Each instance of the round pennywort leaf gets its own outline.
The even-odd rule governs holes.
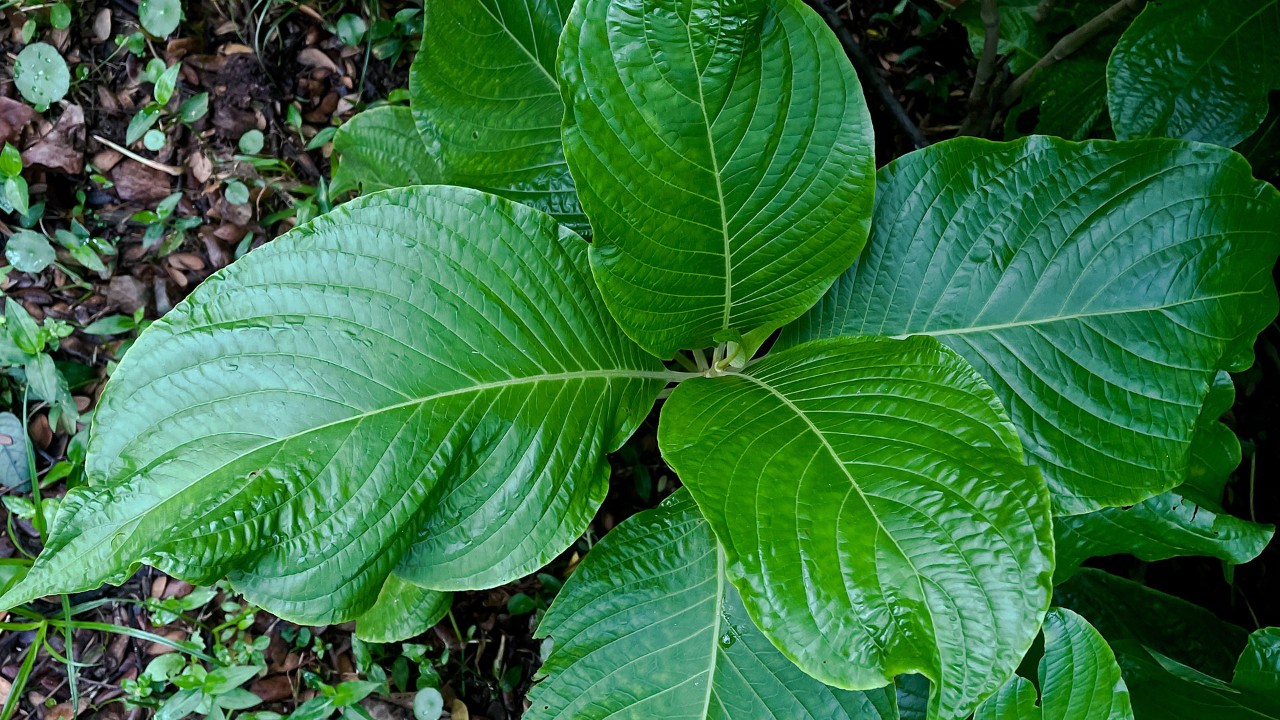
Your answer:
[[[56,257],[54,249],[44,235],[30,230],[19,230],[10,237],[5,249],[5,255],[9,262],[19,271],[33,273],[40,272],[52,264]]]
[[[139,18],[144,29],[152,35],[159,37],[166,37],[175,31],[180,23],[182,11],[180,0],[142,0],[138,5]]]
[[[15,61],[13,75],[15,84],[24,98],[38,108],[45,108],[65,97],[70,88],[70,73],[66,62],[54,47],[46,43],[33,43],[24,48],[18,55]]]

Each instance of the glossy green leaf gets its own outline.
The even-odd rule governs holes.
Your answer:
[[[65,97],[70,88],[70,71],[65,61],[57,49],[46,43],[38,42],[27,45],[15,58],[13,68],[13,82],[25,99],[41,110]]]
[[[1255,559],[1274,536],[1274,525],[1255,523],[1226,513],[1221,505],[1225,483],[1240,460],[1240,444],[1234,433],[1217,419],[1232,406],[1236,392],[1229,373],[1219,372],[1202,408],[1192,443],[1186,482],[1174,489],[1127,508],[1106,508],[1091,513],[1055,519],[1056,555],[1055,583],[1069,577],[1087,558],[1125,553],[1150,561],[1190,555],[1205,555],[1238,564]]]
[[[1118,554],[1129,554],[1148,561],[1184,556],[1204,555],[1235,564],[1247,562],[1257,557],[1271,540],[1275,527],[1231,516],[1214,503],[1200,502],[1175,489],[1127,508],[1110,508],[1081,515],[1055,518],[1055,528],[1058,568],[1055,577],[1060,581],[1071,575],[1087,558]]]
[[[590,262],[610,310],[631,337],[658,356],[669,357],[682,348],[705,348],[739,334],[777,327],[804,312],[854,259],[866,239],[874,176],[872,128],[859,82],[840,45],[821,18],[797,0],[675,3],[668,0],[584,0],[576,4],[562,40],[560,66],[567,109],[564,131],[565,151],[594,231]]]
[[[556,46],[572,0],[461,0],[426,3],[422,44],[410,71],[411,108],[429,155],[439,159],[443,182],[482,189],[546,211],[584,236],[590,229],[580,207],[561,144],[561,124],[565,112],[556,71]]]
[[[1240,661],[1246,673],[1229,684],[1176,661],[1158,652],[1131,642],[1114,644],[1131,696],[1135,714],[1139,719],[1166,720],[1280,720],[1280,695],[1266,677],[1276,671],[1274,665],[1257,667],[1252,653],[1256,646],[1252,636],[1249,647]],[[1259,645],[1270,646],[1274,640],[1275,628],[1266,628],[1255,633]],[[1253,674],[1255,669],[1261,670],[1264,678]]]
[[[985,701],[975,714],[974,720],[1134,720],[1129,696],[1114,655],[1106,641],[1086,620],[1069,610],[1055,608],[1048,613],[1044,626],[1044,650],[1038,672],[1042,697],[1041,708],[1034,707],[1035,688],[1025,679],[1015,675],[995,696]]]
[[[1280,85],[1280,0],[1164,0],[1149,4],[1121,37],[1108,65],[1108,97],[1117,138],[1164,136],[1234,146],[1257,130],[1267,113],[1267,94]]]
[[[994,388],[1020,432],[1028,457],[1046,474],[1058,514],[1073,514],[1139,502],[1183,483],[1200,410],[1217,371],[1247,368],[1253,337],[1276,316],[1276,295],[1270,272],[1280,251],[1280,192],[1253,179],[1242,157],[1220,148],[1168,140],[1075,143],[1035,136],[1011,144],[965,138],[941,143],[899,159],[881,171],[872,238],[858,263],[839,279],[819,305],[782,334],[781,346],[817,337],[845,334],[932,335],[967,358]]]
[[[0,485],[6,488],[25,491],[30,482],[30,467],[27,454],[29,443],[22,421],[11,412],[0,412]]]
[[[406,640],[428,631],[440,621],[451,608],[451,594],[427,589],[404,580],[392,573],[387,578],[374,604],[356,619],[356,637],[367,642],[386,643]]]
[[[5,257],[19,272],[39,273],[51,265],[56,259],[56,252],[46,236],[33,230],[19,229],[12,233],[5,245]]]
[[[882,686],[901,673],[917,672],[933,681],[930,717],[949,718],[965,715],[1009,677],[1036,635],[1048,605],[1052,547],[1047,488],[1035,470],[1024,465],[1019,438],[992,391],[964,360],[932,339],[840,338],[817,341],[766,356],[740,374],[688,380],[677,386],[664,407],[658,434],[664,457],[692,493],[725,549],[728,575],[741,592],[747,610],[766,636],[806,672],[834,686],[865,689]]]
[[[1042,715],[1037,703],[1037,692],[1033,683],[1025,678],[1015,675],[1001,687],[997,692],[982,703],[975,712],[972,720],[1040,720]]]
[[[182,16],[182,9],[181,0],[140,0],[138,7],[139,18],[144,29],[153,36],[163,38],[173,33],[179,26]]]
[[[1228,678],[1239,654],[1245,646],[1246,632],[1238,626],[1225,622],[1209,611],[1178,598],[1096,569],[1084,568],[1069,580],[1055,588],[1053,602],[1083,615],[1113,646],[1120,641],[1134,641],[1218,677]]]
[[[2,608],[48,593],[82,590],[127,579],[141,561],[201,585],[225,575],[250,601],[294,622],[320,624],[354,618],[374,602],[389,573],[432,589],[485,588],[531,573],[569,545],[586,527],[604,496],[610,468],[603,453],[619,446],[646,414],[668,374],[610,323],[590,278],[584,241],[537,211],[483,193],[446,186],[421,186],[362,197],[268,244],[203,283],[191,296],[140,336],[114,374],[98,408],[86,466],[90,485],[68,493],[46,546],[23,586],[0,598]]]
[[[1241,654],[1235,670],[1232,683],[1235,687],[1271,697],[1280,705],[1280,627],[1268,627],[1256,631],[1250,635],[1245,651]]]
[[[415,125],[413,115],[407,107],[383,106],[358,113],[339,128],[333,139],[333,149],[336,160],[330,191],[331,195],[339,196],[354,188],[365,194],[385,189],[423,184],[435,184],[443,182],[443,174],[436,160],[429,154]]]
[[[532,687],[526,720],[580,720],[672,718],[742,720],[897,720],[891,688],[863,693],[829,688],[801,672],[769,643],[751,622],[733,585],[726,581],[723,557],[707,524],[686,492],[681,490],[658,508],[640,513],[621,524],[595,546],[565,585],[537,630],[554,648],[539,672],[548,677]]]

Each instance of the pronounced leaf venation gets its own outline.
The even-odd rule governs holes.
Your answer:
[[[1023,465],[1017,436],[992,393],[963,360],[931,339],[895,340],[863,337],[823,340],[768,355],[739,375],[685,381],[668,398],[658,436],[665,457],[685,482],[726,550],[728,576],[741,592],[747,611],[768,638],[807,672],[830,685],[854,688],[881,687],[901,673],[921,673],[934,681],[931,717],[964,715],[1005,680],[1034,638],[1047,605],[1051,560],[1047,492],[1035,471]]]
[[[423,40],[410,72],[411,109],[428,154],[439,159],[443,182],[482,189],[543,210],[585,236],[591,229],[580,207],[561,144],[561,121],[565,112],[556,71],[556,48],[572,0],[461,0],[457,2],[435,2],[426,4]]]
[[[726,328],[743,334],[790,320],[815,301],[832,277],[850,263],[864,240],[873,172],[870,123],[857,79],[833,36],[818,16],[794,0],[677,3],[666,0],[593,0],[575,5],[561,44],[562,88],[568,108],[564,130],[565,151],[595,232],[591,263],[612,311],[632,338],[663,358],[682,348],[706,348]]]
[[[996,390],[1021,434],[1028,456],[1046,473],[1059,514],[1074,514],[1141,501],[1184,482],[1199,411],[1217,371],[1247,368],[1252,338],[1275,316],[1276,298],[1270,272],[1280,248],[1274,229],[1280,222],[1280,194],[1252,177],[1244,160],[1221,148],[1162,140],[1125,144],[1034,137],[1006,145],[968,139],[949,142],[904,157],[882,170],[872,239],[863,255],[809,314],[784,331],[780,346],[838,334],[931,335],[965,356]]]
[[[181,578],[205,582],[227,575],[251,600],[284,617],[314,623],[350,619],[373,603],[388,574],[437,591],[496,585],[535,570],[580,535],[603,498],[609,471],[603,453],[618,446],[645,415],[668,374],[608,321],[586,267],[586,243],[544,214],[476,191],[431,185],[363,197],[251,254],[209,281],[144,335],[112,379],[99,409],[87,465],[91,486],[69,493],[46,549],[24,586],[10,595],[76,590],[125,579],[139,558]]]
[[[577,720],[660,717],[711,720],[897,720],[891,689],[857,693],[828,687],[803,674],[765,639],[749,620],[734,586],[726,581],[723,554],[687,492],[680,491],[661,506],[628,519],[596,545],[566,585],[538,627],[538,636],[549,638],[554,648],[540,671],[548,677],[532,688],[528,720]]]

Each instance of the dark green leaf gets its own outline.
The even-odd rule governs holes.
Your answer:
[[[698,502],[725,550],[728,576],[741,591],[745,607],[768,638],[810,675],[838,687],[869,688],[885,685],[899,673],[916,672],[932,680],[931,718],[963,717],[1008,678],[1036,636],[1049,603],[1052,546],[1047,487],[1036,471],[1024,465],[1017,435],[992,391],[963,359],[934,340],[839,337],[768,354],[741,374],[688,380],[677,386],[664,407],[658,435],[663,455]]]
[[[1132,704],[1137,717],[1164,720],[1280,720],[1280,696],[1269,686],[1258,687],[1249,685],[1248,680],[1258,680],[1246,673],[1246,685],[1228,684],[1152,650],[1128,641],[1113,644],[1131,694]],[[1258,632],[1268,634],[1275,630],[1269,628]],[[1242,664],[1251,663],[1249,659],[1242,659]]]
[[[207,675],[203,687],[204,691],[212,695],[223,694],[241,686],[255,677],[261,672],[262,668],[257,666],[229,666],[215,669]]]
[[[53,5],[50,9],[50,25],[56,29],[64,29],[68,28],[72,20],[71,8],[62,1]]]
[[[1280,0],[1165,0],[1149,4],[1121,37],[1108,65],[1108,99],[1117,138],[1167,136],[1234,146],[1257,130],[1268,111],[1267,93],[1280,87]]]
[[[207,114],[209,101],[209,94],[205,91],[189,98],[181,103],[178,110],[179,119],[183,122],[190,123],[198,120]]]
[[[1220,678],[1229,678],[1237,656],[1245,646],[1246,634],[1242,628],[1218,619],[1213,613],[1185,601],[1096,569],[1084,568],[1065,583],[1055,588],[1054,602],[1083,615],[1114,646],[1117,641],[1132,640]]]
[[[1245,563],[1257,557],[1274,535],[1275,526],[1255,523],[1226,514],[1217,503],[1199,502],[1176,489],[1126,508],[1109,508],[1081,515],[1055,518],[1055,530],[1058,567],[1055,573],[1056,581],[1060,582],[1073,574],[1083,561],[1092,557],[1126,553],[1148,561],[1191,555],[1215,557],[1230,563]]]
[[[421,186],[359,198],[268,244],[215,275],[141,335],[119,366],[97,409],[86,469],[90,484],[71,490],[42,553],[24,584],[0,599],[3,608],[43,595],[126,580],[141,561],[201,585],[226,575],[252,602],[291,621],[318,624],[353,619],[373,604],[388,575],[442,590],[491,587],[535,571],[579,537],[604,497],[610,468],[604,453],[618,447],[644,417],[670,374],[626,338],[605,314],[587,268],[585,243],[541,213],[483,193],[444,186]]]
[[[422,44],[410,71],[411,109],[429,154],[438,159],[443,182],[482,189],[545,210],[581,234],[591,231],[580,207],[563,154],[560,131],[564,111],[556,71],[556,47],[572,0],[460,0],[426,3]]]
[[[863,693],[828,688],[799,671],[752,624],[733,585],[725,581],[724,559],[709,528],[687,493],[680,491],[657,509],[642,512],[622,523],[591,550],[538,627],[538,637],[549,637],[554,646],[541,671],[548,678],[533,687],[527,720],[602,720],[606,718],[667,718],[757,720],[897,720],[891,688]]]
[[[137,112],[131,119],[126,129],[126,144],[131,145],[143,137],[160,118],[161,108],[154,105],[148,105]]]
[[[374,604],[356,619],[356,637],[366,642],[385,643],[403,641],[428,631],[445,616],[451,606],[451,594],[425,589],[392,574],[388,576]]]
[[[821,18],[797,0],[746,0],[687,4],[641,0],[585,0],[576,4],[561,43],[561,71],[568,110],[564,130],[565,150],[593,229],[592,266],[611,312],[633,339],[662,358],[682,348],[704,348],[738,335],[769,331],[803,313],[854,259],[865,241],[874,180],[872,129],[859,82],[840,45]]]
[[[389,188],[442,182],[443,174],[436,160],[429,154],[415,125],[412,112],[404,107],[384,106],[360,112],[340,127],[333,138],[335,167],[329,193],[336,197],[354,189],[367,193]]]
[[[1049,612],[1044,625],[1044,651],[1039,664],[1039,683],[1043,698],[1040,709],[1034,706],[1035,689],[1026,679],[1015,676],[995,695],[980,706],[973,720],[1134,720],[1128,692],[1113,653],[1101,635],[1080,616],[1069,610],[1055,608]]]
[[[1219,148],[1166,140],[1076,143],[1037,136],[1005,144],[965,138],[941,143],[898,160],[881,171],[872,237],[862,257],[815,309],[782,334],[781,345],[838,334],[933,335],[968,359],[996,390],[1021,434],[1029,457],[1049,480],[1057,513],[1072,514],[1136,503],[1184,482],[1200,408],[1219,369],[1240,370],[1252,363],[1252,339],[1276,316],[1276,295],[1270,272],[1280,251],[1280,192],[1251,178],[1249,167],[1238,155]]]
[[[1271,627],[1258,630],[1250,635],[1246,648],[1240,657],[1235,670],[1232,683],[1235,687],[1272,698],[1280,705],[1280,627]]]

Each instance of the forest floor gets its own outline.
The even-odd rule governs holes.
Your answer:
[[[0,77],[0,139],[22,150],[31,203],[44,205],[35,229],[49,236],[81,225],[95,240],[95,260],[60,249],[57,261],[41,272],[7,271],[2,284],[6,302],[19,302],[37,322],[62,321],[67,333],[52,354],[82,416],[79,431],[51,421],[46,403],[25,402],[17,383],[0,379],[0,408],[25,419],[41,495],[1,486],[0,587],[6,559],[30,557],[42,546],[45,513],[82,473],[84,425],[111,370],[144,323],[158,319],[203,280],[244,253],[343,201],[326,193],[332,129],[373,102],[401,102],[417,40],[411,22],[383,24],[422,1],[188,0],[181,26],[165,41],[142,38],[134,0],[73,1],[71,26],[58,30],[45,20],[50,3],[0,3],[0,36],[6,69]],[[125,584],[73,596],[60,605],[38,604],[37,610],[63,623],[29,664],[23,665],[36,632],[0,631],[0,704],[16,691],[15,716],[62,720],[75,716],[139,719],[175,691],[137,681],[154,659],[167,654],[265,666],[268,674],[243,685],[265,702],[256,709],[285,714],[326,688],[375,673],[388,677],[390,687],[361,701],[374,718],[412,718],[412,691],[421,676],[437,673],[448,717],[499,720],[518,717],[541,658],[531,627],[582,554],[620,520],[660,500],[679,485],[658,457],[652,419],[615,457],[610,495],[586,536],[538,575],[486,592],[459,593],[446,620],[411,643],[379,646],[353,642],[350,624],[304,630],[242,604],[224,588],[200,589],[145,568]],[[966,33],[932,1],[877,0],[840,11],[849,30],[888,89],[929,142],[953,136],[963,121],[975,66]],[[1273,478],[1280,459],[1272,436],[1280,431],[1280,333],[1274,325],[1260,337],[1256,367],[1238,378],[1239,400],[1229,420],[1245,441],[1245,460],[1228,490],[1227,508],[1242,516],[1275,523],[1280,496]],[[1278,561],[1275,548],[1226,577],[1217,561],[1190,559],[1153,563],[1109,559],[1105,566],[1201,604],[1248,628],[1280,624]],[[56,47],[78,73],[67,98],[40,114],[21,100],[10,79],[15,55],[23,46],[23,27],[36,17],[35,37]],[[181,64],[176,91],[157,122],[164,144],[153,152],[137,142],[122,151],[130,123],[153,99],[146,68],[152,59]],[[910,133],[872,98],[881,165],[912,149]],[[181,103],[208,92],[208,110],[194,119],[179,117]],[[0,448],[23,448],[23,436],[0,426]],[[82,664],[71,679],[65,657]]]

